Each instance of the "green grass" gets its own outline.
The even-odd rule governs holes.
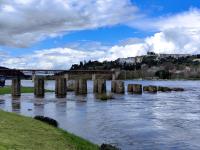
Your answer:
[[[10,86],[6,86],[2,88],[0,88],[0,95],[7,94],[11,94],[11,87]],[[21,87],[21,93],[34,93],[34,88],[32,87]],[[45,90],[45,92],[55,92],[52,90]]]
[[[0,150],[98,150],[99,148],[98,146],[91,143],[81,138],[57,128],[50,126],[49,125],[31,118],[27,117],[25,117],[12,113],[5,112],[0,110]]]

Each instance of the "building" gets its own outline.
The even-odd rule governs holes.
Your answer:
[[[158,57],[162,59],[162,58],[166,58],[171,57],[176,59],[180,58],[184,58],[192,55],[188,54],[158,54]]]
[[[127,63],[128,64],[134,64],[136,61],[135,57],[129,57],[127,58],[118,58],[117,61],[121,64]]]

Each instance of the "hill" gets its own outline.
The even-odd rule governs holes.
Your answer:
[[[134,57],[124,58],[120,58],[114,61],[108,61],[100,62],[96,61],[80,62],[80,64],[76,64],[72,65],[71,70],[107,70],[116,69],[125,71],[129,73],[130,74],[126,74],[126,78],[151,78],[172,79],[200,79],[200,55],[177,54],[162,54],[148,53],[147,55]]]

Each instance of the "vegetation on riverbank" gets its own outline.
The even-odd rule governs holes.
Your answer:
[[[98,146],[72,134],[66,132],[60,129],[56,128],[44,123],[31,118],[27,117],[20,116],[16,114],[5,112],[4,112],[0,110],[0,148],[1,150],[14,149],[19,150],[23,149],[42,150],[58,150],[56,149],[63,150],[98,150],[99,148]]]
[[[7,86],[0,88],[0,95],[7,94],[11,94],[11,86]],[[32,87],[21,87],[21,93],[34,93],[34,88]],[[55,92],[52,90],[45,90],[45,92]]]

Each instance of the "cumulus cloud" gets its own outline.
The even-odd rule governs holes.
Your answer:
[[[137,39],[138,40],[128,40],[128,42],[123,42],[123,44],[116,45],[112,46],[105,46],[99,43],[85,44],[85,50],[78,47],[83,47],[80,45],[72,44],[71,48],[58,48],[42,50],[38,50],[31,54],[18,57],[13,57],[7,54],[2,54],[0,61],[0,66],[5,66],[11,68],[35,68],[42,69],[40,68],[47,69],[69,69],[72,64],[75,64],[85,60],[97,60],[101,61],[108,60],[114,60],[118,58],[134,57],[135,56],[143,55],[147,53],[147,51],[153,51],[157,53],[172,53],[170,54],[181,53],[194,54],[199,53],[200,46],[198,38],[200,37],[200,33],[198,37],[197,37],[187,33],[187,31],[174,29],[171,29],[154,34],[154,35],[141,40]],[[88,50],[87,46],[91,48],[91,45],[95,46]]]
[[[72,64],[79,63],[80,61],[87,60],[97,60],[102,57],[105,56],[105,51],[86,51],[78,50],[67,48],[57,48],[53,49],[39,50],[31,54],[18,57],[11,57],[13,56],[5,57],[1,57],[0,60],[0,66],[5,66],[11,68],[23,68],[50,69],[69,69]]]
[[[0,45],[26,46],[47,36],[56,36],[60,34],[76,30],[81,30],[94,28],[111,25],[124,22],[135,28],[142,30],[149,30],[154,31],[153,35],[142,39],[136,38],[131,38],[121,42],[119,44],[110,46],[97,42],[84,41],[82,42],[69,44],[64,48],[59,48],[40,50],[36,51],[31,54],[18,57],[13,57],[7,54],[0,53],[0,65],[12,68],[33,68],[56,69],[66,69],[70,68],[71,64],[78,63],[84,60],[97,60],[101,61],[106,60],[113,60],[124,57],[132,57],[146,54],[147,51],[152,51],[158,53],[169,53],[173,54],[178,53],[196,54],[199,53],[200,47],[200,9],[191,9],[188,11],[174,15],[156,18],[138,20],[133,22],[127,22],[130,18],[129,13],[138,10],[130,4],[128,0],[122,0],[118,1],[110,0],[94,0],[83,1],[73,0],[66,4],[63,0],[48,1],[48,7],[46,4],[47,0],[37,0],[37,6],[36,4],[36,0],[25,0],[11,1],[7,0],[2,2],[0,5],[0,28],[4,29],[0,31]],[[39,10],[35,14],[35,9]],[[56,9],[49,10],[53,7]],[[116,7],[111,7],[112,4]]]
[[[102,61],[107,60],[114,60],[120,57],[128,57],[132,56],[141,55],[146,52],[140,50],[145,49],[143,43],[137,43],[139,44],[129,45],[117,45],[109,47],[107,46],[103,46],[102,44],[102,49],[92,50],[86,51],[86,50],[67,48],[58,48],[39,50],[34,52],[34,53],[18,57],[14,57],[9,55],[3,56],[0,59],[0,66],[5,66],[11,68],[20,68],[49,69],[68,69],[70,68],[72,64],[76,64],[82,61],[87,60],[85,61],[94,60]],[[106,47],[109,49],[104,49],[104,47]]]
[[[132,27],[134,27],[138,28],[142,30],[150,30],[155,32],[155,34],[149,37],[146,37],[143,42],[145,50],[144,49],[141,51],[153,51],[157,53],[180,53],[195,54],[200,52],[200,42],[199,44],[200,36],[200,10],[198,9],[193,8],[188,11],[180,13],[175,15],[156,18],[146,19],[141,20],[138,22],[134,22],[130,23]]]
[[[200,26],[200,9],[196,8],[192,8],[187,11],[182,12],[177,14],[169,15],[153,18],[151,18],[145,17],[137,21],[130,21],[129,24],[132,27],[137,28],[143,30],[148,30],[157,31],[162,31],[174,28],[183,28],[187,29],[191,31],[194,31],[195,29],[199,30]]]
[[[17,47],[25,47],[30,45],[47,37],[53,37],[67,33],[73,31],[89,29],[94,29],[99,27],[110,26],[126,22],[132,19],[137,16],[137,8],[131,4],[130,0],[85,0],[83,1],[77,0],[19,0],[0,0],[0,45],[3,45]]]

